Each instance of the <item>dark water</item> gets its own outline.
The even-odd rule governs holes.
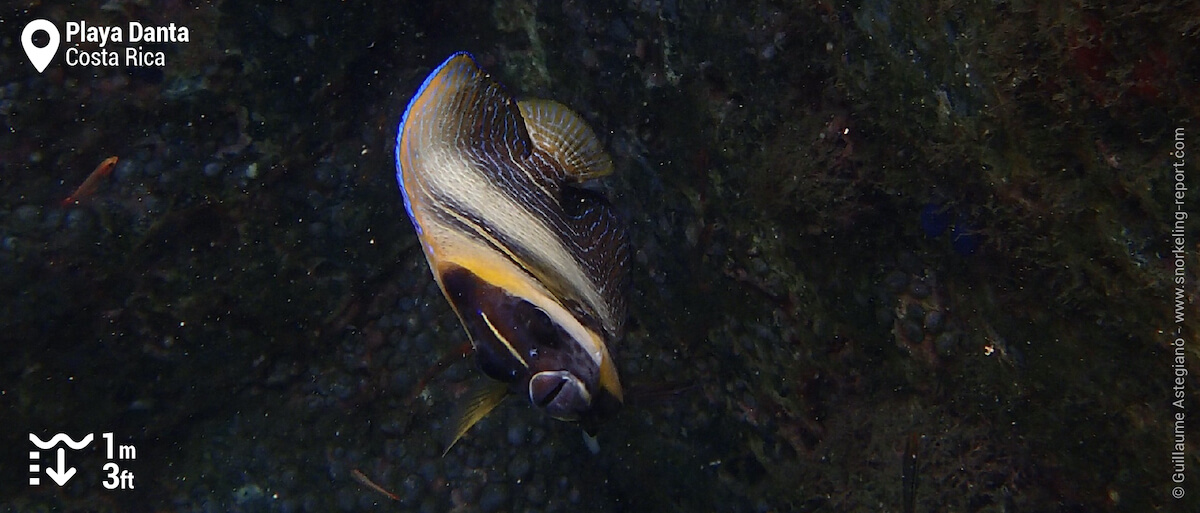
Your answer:
[[[1197,289],[1200,190],[1193,161],[1200,101],[1200,10],[1184,1],[1115,8],[1016,2],[610,2],[505,0],[494,3],[314,3],[39,2],[32,9],[0,8],[0,420],[0,511],[1195,511],[1200,493]],[[576,427],[544,418],[521,401],[509,400],[442,457],[447,417],[478,371],[464,359],[418,388],[419,380],[467,339],[428,272],[396,187],[393,153],[398,120],[411,96],[434,65],[464,49],[518,96],[552,98],[578,111],[596,130],[617,166],[607,185],[629,226],[634,251],[628,334],[615,350],[630,404],[598,433],[600,454],[591,455]],[[22,29],[37,18],[127,29],[104,49],[161,52],[162,66],[69,65],[66,50],[102,53],[98,43],[64,39],[44,72],[36,71],[22,49]],[[94,441],[63,456],[76,473],[60,487],[46,471],[59,461],[53,448],[30,460],[30,433],[45,439],[59,432]],[[188,42],[129,42],[128,23],[188,28]],[[120,160],[79,202],[62,202],[110,155]],[[397,497],[364,486],[356,471]]]

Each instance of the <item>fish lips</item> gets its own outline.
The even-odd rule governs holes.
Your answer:
[[[578,421],[591,407],[591,395],[582,381],[571,372],[563,370],[537,372],[529,381],[529,394],[530,402],[554,418],[567,421]]]
[[[553,418],[576,423],[583,427],[589,434],[595,435],[598,426],[616,415],[622,405],[622,401],[604,388],[597,388],[593,394],[584,383],[574,374],[565,370],[538,372],[531,377],[528,385],[529,399],[532,404]]]

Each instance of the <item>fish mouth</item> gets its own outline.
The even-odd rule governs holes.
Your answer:
[[[557,397],[566,385],[568,381],[564,376],[554,375],[558,373],[539,373],[530,381],[530,398],[532,403],[541,408],[545,408]]]
[[[566,370],[541,371],[532,377],[529,383],[530,401],[548,415],[557,419],[572,422],[577,421],[591,410],[592,397],[587,388],[576,375]]]

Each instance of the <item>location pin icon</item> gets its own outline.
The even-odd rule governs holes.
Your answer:
[[[60,41],[60,35],[55,25],[50,21],[43,19],[37,19],[27,24],[23,30],[22,37],[23,47],[28,57],[39,73],[43,72],[55,55]],[[39,30],[47,32],[49,39],[48,45],[38,48],[33,41],[33,35]]]

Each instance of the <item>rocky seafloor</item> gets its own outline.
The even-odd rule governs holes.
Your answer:
[[[1185,423],[1183,499],[1172,498],[1174,339],[1185,339],[1184,412],[1195,408],[1200,341],[1196,309],[1200,221],[1185,222],[1184,271],[1177,273],[1172,240],[1176,134],[1195,149],[1200,99],[1200,10],[1183,0],[1123,7],[1025,2],[772,2],[584,1],[213,3],[118,1],[103,3],[41,2],[0,12],[0,420],[0,511],[764,511],[1195,511],[1200,493],[1199,419]],[[544,418],[520,401],[510,399],[443,456],[448,417],[479,371],[455,355],[466,336],[429,274],[396,187],[393,154],[397,120],[431,68],[464,49],[516,95],[556,99],[578,111],[598,133],[618,169],[605,185],[629,226],[633,259],[629,330],[615,352],[630,404],[598,433],[600,453],[590,453],[577,427]],[[21,29],[34,18],[117,26],[138,23],[189,27],[190,41],[145,45],[166,54],[164,67],[67,66],[60,57],[38,74],[22,52]],[[65,485],[29,485],[29,433],[99,437],[68,460],[79,472]],[[101,432],[136,448],[136,459],[116,461],[135,476],[133,489],[106,489]],[[62,201],[109,155],[120,160],[93,193],[78,203]],[[1185,211],[1195,213],[1199,188],[1189,159]],[[1182,276],[1183,320],[1177,323],[1171,303],[1175,276]]]

